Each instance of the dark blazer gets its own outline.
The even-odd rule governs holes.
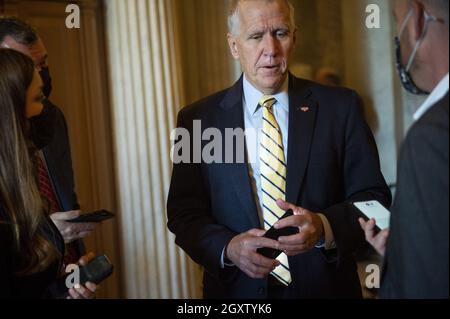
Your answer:
[[[448,93],[445,98],[440,101],[427,112],[411,129],[402,147],[398,171],[398,189],[392,210],[390,235],[387,243],[385,265],[380,296],[384,298],[449,298],[449,98]]]
[[[55,113],[55,134],[51,143],[43,149],[43,151],[51,178],[57,194],[58,199],[63,210],[66,211],[76,210],[80,208],[75,190],[75,187],[69,138],[67,125],[63,112],[56,106],[46,99],[45,103],[48,103],[52,106]]]
[[[317,249],[289,259],[295,296],[299,298],[361,298],[361,290],[355,264],[352,255],[365,241],[355,213],[349,209],[349,202],[361,200],[378,200],[388,207],[391,201],[391,195],[380,170],[378,153],[373,137],[361,114],[360,103],[356,93],[346,89],[326,87],[290,76],[289,89],[290,103],[287,172],[287,201],[315,212],[321,212],[327,217],[333,230],[337,247],[337,251],[327,252]],[[252,279],[235,267],[221,269],[221,255],[224,248],[234,236],[254,228],[261,228],[250,179],[248,164],[175,164],[168,199],[168,227],[176,236],[176,243],[196,262],[204,267],[204,298],[267,298],[268,279]],[[193,120],[201,120],[202,128],[217,128],[224,134],[226,128],[244,128],[243,93],[242,77],[232,88],[220,92],[183,109],[178,116],[178,127],[185,128],[193,135]],[[304,112],[304,107],[309,107],[309,111]]]
[[[61,266],[61,260],[56,261],[45,270],[36,274],[25,276],[19,276],[15,273],[20,270],[17,265],[21,256],[14,247],[14,241],[12,228],[8,221],[9,221],[4,213],[1,201],[0,204],[0,295],[0,299],[33,299],[50,298],[51,294],[50,291],[51,287],[57,280]],[[47,222],[41,226],[40,230],[47,239],[52,242],[62,255],[64,254],[64,241],[59,232],[51,220],[47,217]]]
[[[64,115],[60,109],[48,100],[45,100],[45,103],[49,103],[53,108],[55,113],[55,133],[52,142],[42,150],[45,158],[50,177],[54,187],[58,200],[63,212],[81,209],[80,208],[75,190],[74,175],[73,170],[69,137],[67,125]],[[80,256],[85,253],[85,248],[83,243],[80,239],[76,244]]]

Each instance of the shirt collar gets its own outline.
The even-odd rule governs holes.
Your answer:
[[[258,111],[259,107],[259,103],[264,94],[257,89],[249,82],[244,73],[243,84],[244,96],[245,102],[245,106],[250,114],[254,115]],[[289,96],[288,92],[289,84],[289,78],[288,76],[280,90],[280,92],[272,96],[277,100],[275,107],[280,107],[286,111],[289,111]]]
[[[449,90],[449,75],[447,72],[447,74],[436,87],[422,105],[417,111],[414,115],[414,120],[417,121],[433,106],[446,95]]]

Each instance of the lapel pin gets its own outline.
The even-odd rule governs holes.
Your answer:
[[[302,112],[306,112],[305,113],[309,111],[311,109],[308,107],[302,107],[300,108]]]

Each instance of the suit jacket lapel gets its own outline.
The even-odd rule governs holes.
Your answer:
[[[303,183],[307,166],[309,161],[311,145],[314,131],[318,105],[315,101],[311,99],[312,92],[309,88],[308,82],[295,78],[291,74],[289,84],[289,98],[290,102],[289,117],[289,132],[288,141],[289,147],[288,151],[287,174],[287,187],[286,200],[291,203],[296,204],[299,198],[300,189]]]
[[[261,223],[259,219],[252,187],[250,177],[247,161],[247,151],[245,157],[245,163],[227,164],[223,164],[228,166],[227,172],[230,174],[231,182],[230,187],[233,187],[237,197],[245,210],[246,215],[249,217],[251,224],[255,227],[260,227]],[[230,88],[220,105],[223,111],[217,121],[220,130],[224,133],[226,128],[240,128],[245,129],[244,113],[243,106],[243,76],[232,88]]]

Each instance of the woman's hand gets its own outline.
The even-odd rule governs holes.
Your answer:
[[[96,295],[97,286],[93,283],[87,281],[85,285],[75,285],[75,287],[69,289],[69,295],[66,299],[95,299]],[[79,261],[79,266],[84,266],[88,264],[91,259],[95,258],[95,254],[91,252],[91,253],[81,257]]]

